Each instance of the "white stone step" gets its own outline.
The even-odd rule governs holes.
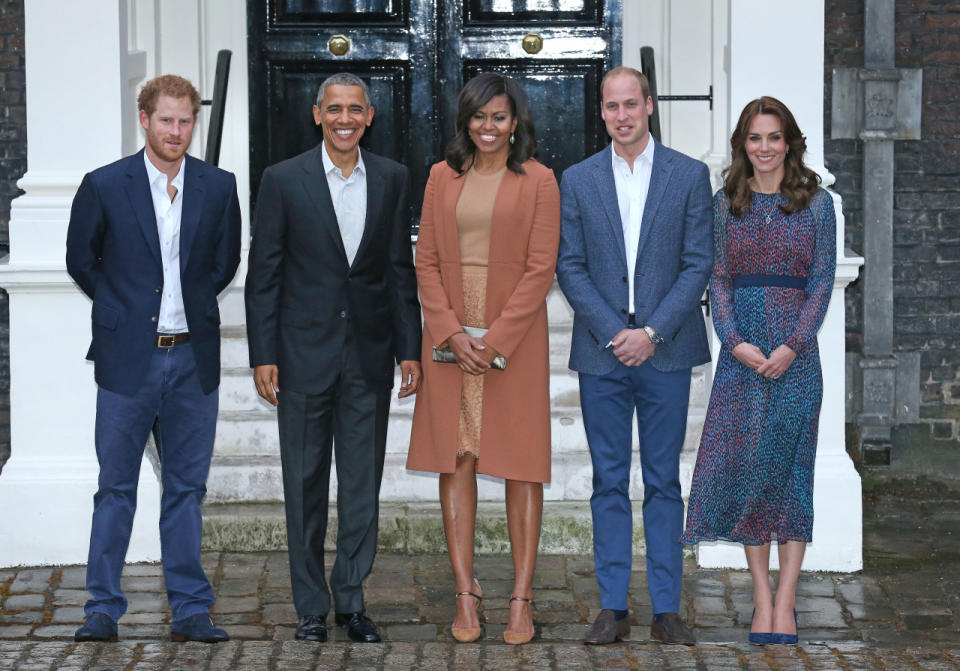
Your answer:
[[[214,458],[207,484],[207,500],[211,502],[278,501],[283,499],[281,466],[279,456],[229,455],[216,454]],[[586,450],[564,451],[554,449],[552,457],[552,482],[544,486],[544,498],[549,501],[589,500],[592,492],[592,467],[589,454]],[[435,501],[438,495],[438,475],[406,470],[406,449],[401,452],[387,452],[380,498],[384,501]],[[478,479],[478,495],[480,500],[498,501],[503,499],[503,480],[481,475]],[[634,448],[631,464],[630,497],[635,500],[642,500],[643,492],[639,452]],[[696,455],[694,451],[686,449],[680,455],[680,479],[684,486],[683,497],[687,496]],[[330,486],[330,499],[335,500],[337,491],[335,461],[334,457]]]

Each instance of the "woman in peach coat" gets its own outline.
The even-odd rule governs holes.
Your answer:
[[[477,612],[483,594],[473,571],[474,537],[477,496],[476,472],[505,478],[507,517],[516,577],[505,638],[506,643],[527,643],[533,637],[532,583],[541,523],[543,486],[550,478],[549,362],[546,297],[553,282],[560,228],[560,197],[554,173],[531,158],[537,146],[524,92],[512,79],[488,72],[469,81],[459,95],[455,136],[446,149],[446,161],[433,166],[426,188],[416,255],[416,268],[425,323],[422,355],[424,377],[415,408],[408,469],[440,473],[440,498],[450,558],[456,580],[457,614],[452,630],[458,641],[476,640],[482,633]],[[451,349],[457,363],[433,362],[432,347]],[[470,337],[462,326],[488,328],[483,337]],[[498,355],[507,361],[503,371],[489,367]]]

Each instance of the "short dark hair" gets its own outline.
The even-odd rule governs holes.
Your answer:
[[[600,89],[602,101],[605,85],[610,78],[622,75],[630,75],[635,77],[639,83],[644,97],[644,101],[651,96],[651,92],[649,82],[646,76],[636,69],[625,66],[618,66],[607,72],[602,79]]]
[[[159,96],[164,95],[175,99],[190,98],[193,115],[198,113],[202,103],[200,95],[190,81],[177,75],[162,75],[147,82],[141,90],[137,98],[138,109],[146,112],[149,117],[156,109]]]
[[[447,145],[445,153],[446,162],[458,173],[464,173],[472,163],[476,147],[470,138],[468,130],[471,117],[494,97],[502,94],[507,96],[512,116],[518,121],[506,166],[515,173],[524,174],[522,164],[536,154],[537,148],[534,123],[530,114],[526,96],[523,90],[515,80],[497,73],[488,72],[479,74],[467,82],[459,94],[454,136]]]
[[[362,91],[366,107],[370,107],[371,101],[368,87],[364,80],[354,74],[345,72],[341,72],[330,76],[323,81],[318,90],[316,101],[316,106],[320,106],[327,89],[330,85],[356,86],[360,87]]]

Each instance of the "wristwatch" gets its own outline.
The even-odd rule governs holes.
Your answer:
[[[648,325],[644,325],[643,329],[647,334],[652,344],[660,344],[664,342],[664,339],[659,335],[655,329]]]

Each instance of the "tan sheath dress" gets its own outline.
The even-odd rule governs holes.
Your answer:
[[[485,313],[485,301],[492,215],[495,198],[506,167],[487,176],[470,169],[464,177],[465,182],[458,200],[456,210],[456,223],[459,239],[465,320],[467,326],[486,328]],[[469,454],[479,458],[484,379],[485,375],[477,376],[463,373],[463,380],[459,424],[458,455]]]

